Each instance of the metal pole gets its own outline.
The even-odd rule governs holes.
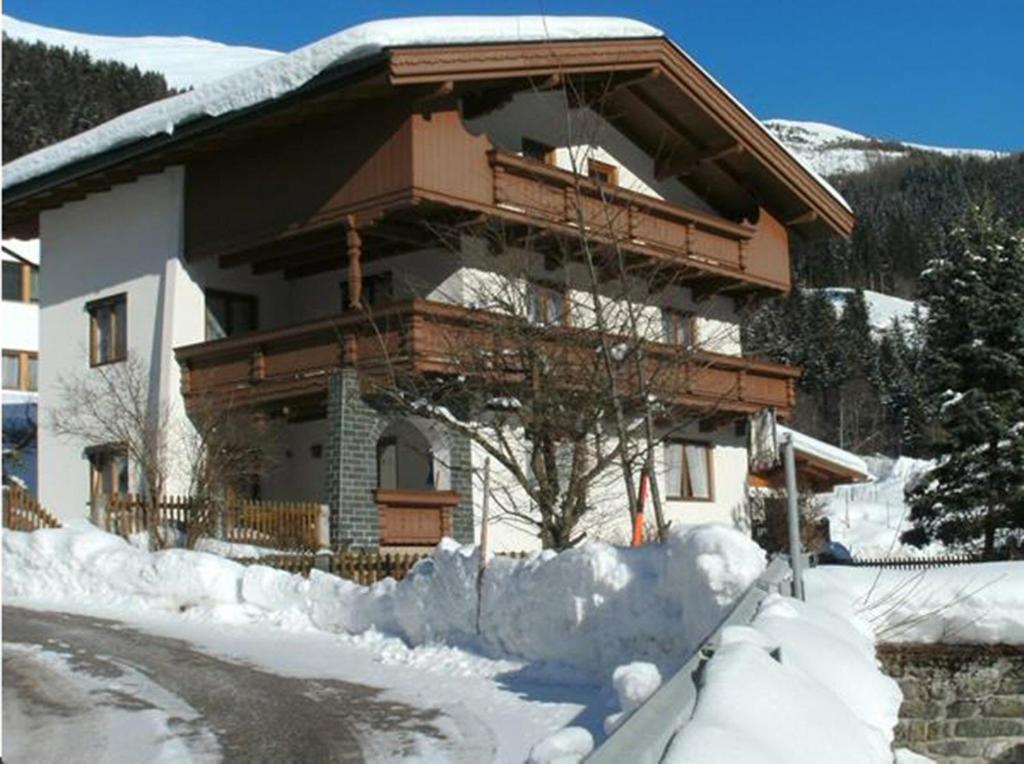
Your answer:
[[[794,448],[792,435],[787,434],[783,442],[783,447],[787,502],[787,519],[790,562],[793,576],[792,587],[792,595],[800,600],[804,600],[804,592],[802,576],[802,553],[800,535],[797,486]]]
[[[484,466],[482,508],[480,537],[480,545],[478,550],[479,558],[478,562],[476,628],[478,635],[480,632],[480,621],[482,608],[483,590],[483,581],[487,563],[488,545],[488,534],[490,491],[490,457],[486,457]]]

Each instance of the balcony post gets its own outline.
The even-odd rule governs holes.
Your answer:
[[[349,307],[355,309],[361,307],[363,282],[362,265],[362,240],[356,224],[355,217],[351,215],[347,218],[349,226],[346,237],[348,260],[348,291]]]

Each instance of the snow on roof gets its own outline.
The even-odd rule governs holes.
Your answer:
[[[782,425],[778,425],[778,434],[780,439],[787,435],[792,436],[794,448],[797,453],[816,458],[842,467],[860,474],[867,478],[870,474],[866,462],[855,454]]]
[[[123,145],[162,133],[172,134],[177,127],[205,116],[216,117],[278,98],[301,87],[328,68],[374,55],[386,48],[403,46],[588,39],[617,39],[665,36],[660,30],[644,23],[624,18],[553,16],[439,16],[402,18],[376,21],[354,26],[289,53],[200,86],[191,91],[138,108],[80,134],[17,159],[4,167],[3,188],[7,188]]]
[[[304,85],[329,67],[367,57],[387,48],[416,45],[460,44],[557,40],[666,37],[661,30],[637,20],[615,17],[528,16],[441,16],[388,19],[359,24],[289,53],[197,87],[192,91],[136,109],[80,134],[17,159],[4,167],[2,188],[8,188],[104,152],[161,133],[172,134],[177,127],[205,116],[215,117],[278,98]],[[788,155],[801,166],[846,209],[852,211],[845,199],[826,181],[766,128],[726,89],[674,42],[674,47],[712,81]]]

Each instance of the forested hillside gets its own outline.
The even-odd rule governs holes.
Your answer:
[[[928,298],[922,291],[921,276],[932,262],[958,258],[955,231],[978,205],[984,206],[990,215],[1018,228],[1024,220],[1024,154],[988,159],[915,152],[909,156],[879,164],[866,171],[836,176],[830,179],[851,204],[857,216],[856,230],[849,241],[834,239],[812,242],[793,241],[795,288],[790,297],[767,302],[745,323],[745,352],[803,367],[796,416],[797,428],[857,452],[932,456],[941,437],[929,396],[924,393],[929,372],[923,360],[928,351],[919,325],[923,314],[881,331],[870,328],[863,295],[857,293],[840,312],[822,289],[839,286],[869,289],[910,299]]]
[[[86,130],[129,110],[172,94],[161,74],[142,71],[116,62],[94,61],[84,53],[11,39],[4,35],[2,46],[3,163],[8,162],[20,156]]]
[[[1024,218],[1024,153],[991,159],[940,154],[921,151],[900,159],[881,162],[866,171],[833,176],[830,181],[846,197],[858,217],[853,237],[847,242],[836,239],[809,243],[793,240],[794,273],[804,287],[850,286],[864,288],[913,299],[917,292],[919,276],[927,261],[947,248],[950,226],[965,215],[972,204],[988,198],[996,215],[1012,220]]]

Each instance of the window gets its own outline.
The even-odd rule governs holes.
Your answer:
[[[712,447],[709,443],[686,441],[665,443],[666,479],[666,492],[669,498],[692,500],[712,501],[713,497],[712,483],[713,475]]]
[[[369,307],[376,307],[390,302],[393,298],[393,280],[391,271],[368,276],[364,276],[362,282],[362,304]],[[341,281],[340,286],[342,310],[347,310],[351,307],[349,300],[348,281]]]
[[[96,366],[125,360],[127,355],[126,346],[127,316],[127,301],[125,293],[88,303],[86,308],[90,316],[90,365]]]
[[[663,308],[661,312],[662,324],[662,342],[683,347],[694,347],[696,338],[696,319],[693,314],[669,308]]]
[[[94,499],[100,496],[105,496],[127,494],[129,490],[129,474],[127,451],[122,445],[111,444],[89,448],[86,453],[90,463],[90,494]]]
[[[3,357],[2,380],[4,389],[28,391],[37,391],[37,367],[38,357],[36,353],[27,351],[3,351]]]
[[[555,164],[555,151],[554,147],[539,141],[529,138],[522,138],[522,153],[524,157],[548,164]]]
[[[38,266],[20,262],[8,261],[3,261],[2,280],[2,299],[6,301],[27,302],[38,302]]]
[[[215,290],[207,290],[205,295],[206,335],[207,341],[233,336],[255,330],[258,324],[258,302],[254,296]]]
[[[564,291],[555,286],[530,283],[528,287],[528,295],[527,313],[530,323],[549,326],[569,324],[569,318]]]
[[[588,177],[593,180],[603,185],[613,186],[618,184],[618,170],[614,165],[593,159],[588,159]]]

